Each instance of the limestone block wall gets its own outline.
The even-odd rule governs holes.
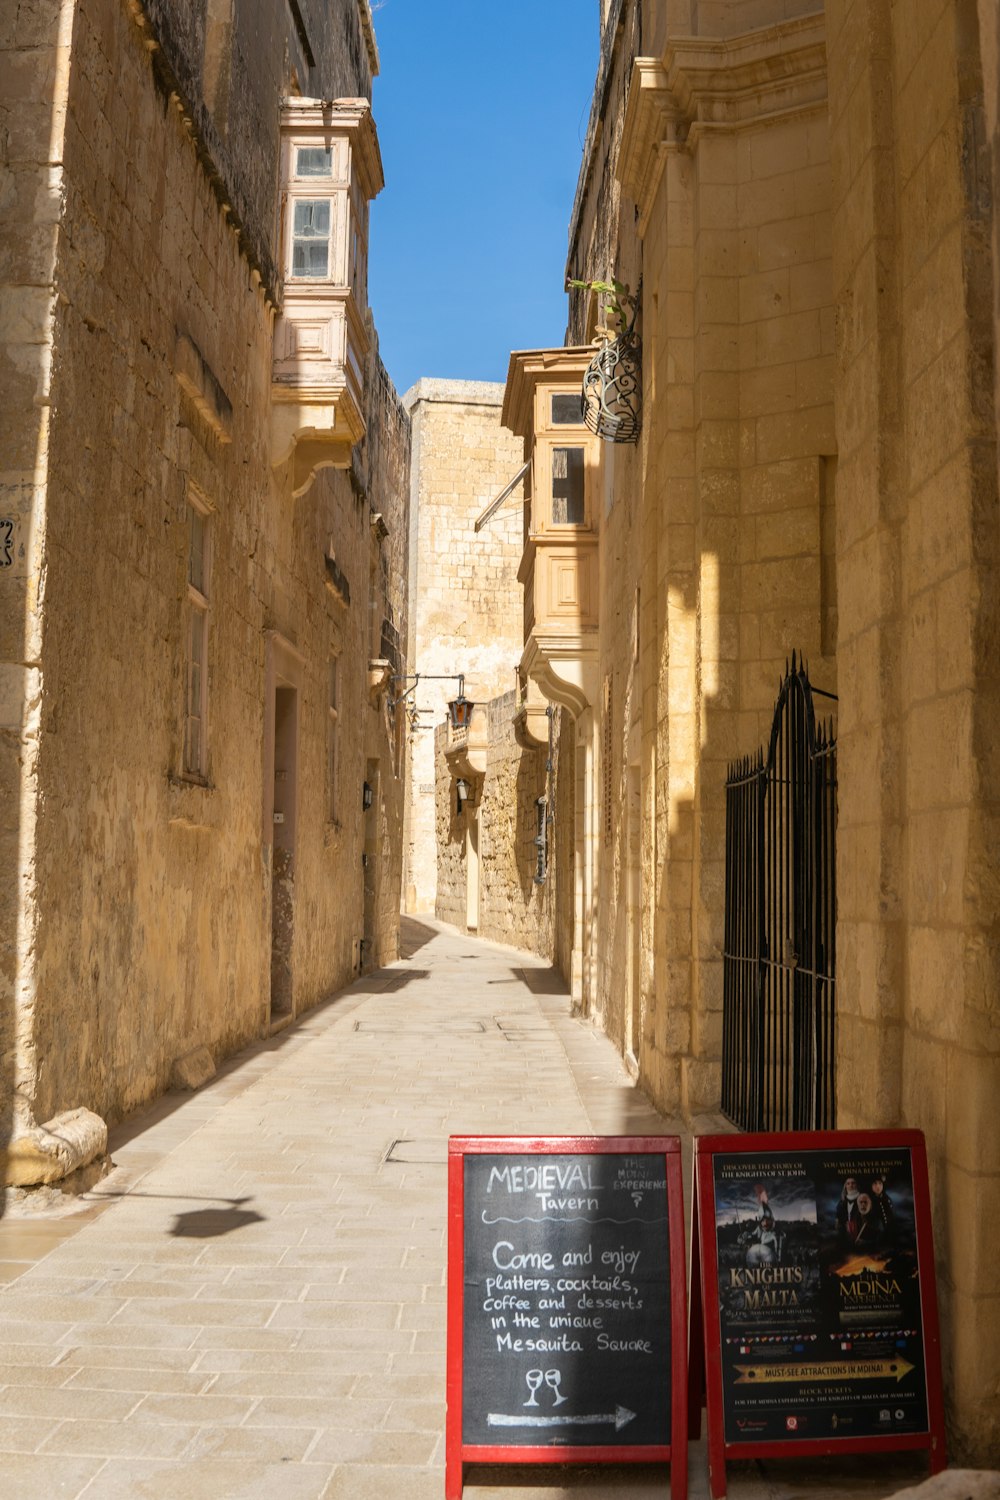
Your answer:
[[[283,832],[294,844],[294,882],[286,890],[291,918],[280,937],[290,969],[287,1015],[301,1011],[351,978],[369,925],[377,953],[395,952],[403,770],[387,712],[368,692],[371,618],[403,620],[408,422],[375,365],[368,381],[372,419],[385,430],[369,476],[324,472],[299,500],[268,457],[273,308],[249,247],[224,211],[190,113],[164,102],[159,51],[171,57],[167,35],[150,51],[150,18],[110,0],[83,0],[53,16],[27,5],[3,20],[3,64],[37,102],[15,134],[15,188],[36,215],[7,262],[0,378],[34,408],[21,448],[5,448],[2,513],[14,521],[17,589],[3,590],[3,758],[10,787],[0,889],[16,940],[3,953],[1,1109],[27,1123],[82,1104],[113,1120],[165,1088],[173,1060],[199,1044],[219,1057],[270,1027],[275,789],[289,789]],[[207,537],[207,757],[202,776],[184,775],[183,741],[189,658],[188,577],[192,504],[204,514]],[[365,893],[361,788],[371,763],[381,767],[377,809],[382,887]],[[274,690],[284,682],[294,730],[278,748]],[[260,108],[280,89],[269,54],[256,60]],[[331,658],[338,659],[336,785],[331,787]],[[370,525],[373,506],[385,515],[385,540]],[[337,24],[357,10],[344,0]]]
[[[514,718],[519,696],[514,691],[491,700],[488,706],[488,747],[485,772],[477,786],[477,799],[458,813],[452,770],[446,758],[447,736],[443,725],[435,733],[438,867],[437,917],[468,931],[471,912],[475,912],[478,936],[557,960],[559,912],[565,904],[561,883],[566,877],[566,867],[557,856],[568,827],[571,835],[573,810],[572,788],[563,785],[572,778],[572,758],[563,754],[564,738],[570,738],[563,711],[554,709],[552,770],[547,772],[548,747],[524,748],[515,737]],[[548,847],[544,881],[539,884],[536,837],[539,831],[538,798],[545,798],[544,818]],[[470,880],[474,891],[470,910]]]
[[[833,414],[833,299],[830,260],[830,174],[821,17],[772,5],[765,25],[759,5],[672,9],[652,27],[664,50],[635,67],[626,119],[630,43],[629,6],[603,98],[607,113],[585,159],[571,233],[570,273],[605,278],[611,258],[621,280],[642,281],[644,427],[637,450],[604,449],[600,696],[598,704],[596,974],[590,1001],[659,1103],[694,1114],[717,1108],[720,1088],[726,775],[728,762],[766,742],[777,688],[793,648],[807,656],[816,686],[836,691],[836,572],[833,560],[837,464]],[[570,337],[585,337],[592,311],[582,295],[572,303]],[[746,90],[743,59],[753,49],[758,93]],[[608,177],[621,179],[618,205]]]
[[[839,1119],[842,1124],[916,1124],[928,1133],[944,1324],[947,1392],[957,1455],[985,1461],[996,1452],[1000,1329],[993,1260],[1000,1203],[1000,1128],[995,1104],[1000,1078],[996,925],[998,513],[991,246],[995,227],[982,91],[985,75],[995,84],[995,52],[984,73],[973,6],[931,0],[902,13],[880,0],[830,0],[828,19],[835,220],[834,271],[839,317],[837,361],[839,640],[841,695],[839,764],[838,935]]]
[[[983,89],[983,104],[987,148],[990,153],[993,202],[1000,201],[1000,14],[990,0],[978,0],[977,11],[978,18]],[[994,302],[994,349],[1000,335],[1000,217],[993,213],[992,232]],[[1000,380],[995,373],[998,420],[1000,420]]]
[[[605,276],[604,256],[631,265],[633,221],[642,243],[645,425],[634,468],[608,468],[602,545],[613,567],[602,600],[597,789],[603,795],[594,924],[616,960],[597,971],[592,1004],[625,1048],[638,1035],[638,1077],[667,1111],[718,1109],[726,762],[765,741],[778,684],[792,647],[806,654],[815,685],[838,694],[838,1125],[849,1127],[921,1126],[929,1141],[952,1454],[961,1461],[988,1463],[996,1452],[997,1302],[990,1258],[1000,1211],[996,920],[997,526],[997,28],[995,8],[965,0],[830,0],[824,11],[790,0],[670,0],[643,8],[642,48],[619,129],[625,87],[604,89],[615,43],[608,42],[598,94],[606,116],[588,140],[571,234],[570,273]],[[637,586],[642,735],[638,779],[632,769],[627,634],[617,622]],[[628,926],[633,825],[639,829],[639,1016],[634,1011],[634,930]],[[586,337],[592,312],[582,297],[572,307],[570,338]],[[620,46],[628,44],[627,0],[609,10]],[[607,172],[621,175],[619,208]],[[727,75],[754,86],[730,91]]]
[[[592,705],[596,758],[594,785],[588,788],[584,775],[577,780],[578,802],[589,796],[593,803],[587,823],[597,834],[591,845],[597,898],[588,937],[591,959],[583,965],[582,1004],[631,1059],[638,1052],[643,1010],[651,1022],[653,1008],[652,971],[652,922],[642,932],[640,829],[642,810],[640,779],[642,694],[639,651],[640,576],[642,565],[642,535],[639,522],[642,469],[641,450],[633,445],[600,444],[600,648],[598,701]],[[586,280],[619,279],[636,292],[643,274],[642,250],[631,205],[624,205],[618,171],[625,111],[617,106],[602,114],[594,107],[570,234],[570,275]],[[617,7],[615,30],[606,29],[595,99],[624,99],[642,33],[639,5],[627,3]],[[583,343],[592,336],[602,299],[581,292],[570,299],[570,342]],[[644,286],[644,306],[637,326],[644,328],[649,320]]]
[[[411,610],[407,672],[427,674],[405,707],[414,709],[411,719],[404,894],[406,911],[431,913],[435,910],[436,878],[434,726],[444,718],[447,702],[456,696],[458,683],[451,674],[464,673],[466,696],[480,704],[511,688],[522,647],[522,598],[517,573],[522,547],[523,490],[520,484],[496,514],[477,534],[474,521],[520,470],[524,462],[521,442],[499,426],[503,387],[487,383],[423,379],[405,394],[413,432],[409,567]],[[432,680],[441,673],[450,680]]]
[[[373,329],[373,348],[367,375],[368,412],[364,454],[367,484],[361,499],[367,506],[369,529],[369,572],[367,595],[362,604],[369,611],[367,659],[387,663],[391,674],[403,670],[406,661],[409,623],[407,611],[410,479],[410,419],[379,357]],[[371,857],[363,880],[368,888],[363,967],[377,967],[398,957],[399,915],[402,897],[403,828],[406,778],[405,725],[401,715],[391,710],[392,683],[373,695],[369,690],[366,712],[365,768],[377,771],[378,804],[374,812],[363,816],[365,849]],[[380,516],[387,532],[383,535],[376,517]]]
[[[274,186],[278,164],[278,114],[272,102],[291,85],[305,97],[371,97],[373,75],[379,70],[369,0],[348,0],[323,10],[310,5],[276,6],[265,0],[199,0],[180,6],[166,0],[128,0],[130,8],[150,47],[156,85],[164,96],[178,95],[203,147],[203,162],[220,203],[228,205],[230,221],[250,262],[259,269],[269,289],[275,287],[281,273],[274,256]]]
[[[40,706],[40,588],[44,550],[44,495],[51,417],[51,338],[56,309],[54,275],[60,240],[61,168],[66,116],[66,63],[71,32],[72,7],[40,4],[5,9],[0,22],[0,125],[5,143],[0,195],[0,227],[6,251],[0,269],[0,647],[0,993],[0,1140],[10,1137],[15,1096],[25,1073],[18,1057],[27,1044],[21,1001],[31,999],[31,980],[23,974],[23,962],[35,943],[33,910],[24,908],[21,897],[34,889],[34,802],[21,794],[23,785],[33,786],[37,768],[37,723]]]

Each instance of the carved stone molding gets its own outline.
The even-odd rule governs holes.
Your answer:
[[[639,235],[644,235],[667,157],[677,151],[695,152],[700,136],[715,130],[734,130],[825,108],[827,95],[825,24],[823,15],[813,14],[730,38],[673,37],[660,59],[640,56],[634,63],[616,175],[639,209]]]

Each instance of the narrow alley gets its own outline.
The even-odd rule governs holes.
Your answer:
[[[7,1500],[141,1500],[145,1497],[227,1500],[440,1500],[444,1490],[446,1155],[449,1133],[655,1134],[675,1131],[632,1086],[612,1045],[590,1023],[574,1019],[556,971],[512,949],[471,940],[440,924],[404,919],[401,957],[269,1040],[246,1049],[197,1094],[171,1094],[112,1133],[110,1175],[58,1214],[9,1215],[0,1228],[0,1494]],[[868,1469],[856,1458],[831,1467],[736,1465],[729,1488],[734,1500],[786,1500],[805,1495],[882,1495],[921,1481],[927,1470],[918,1455]],[[627,1497],[665,1494],[664,1468],[470,1471],[467,1496],[570,1496],[583,1491]],[[692,1448],[691,1496],[707,1495],[703,1445]]]

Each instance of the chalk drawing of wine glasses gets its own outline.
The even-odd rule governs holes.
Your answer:
[[[554,1405],[557,1406],[569,1399],[561,1393],[561,1372],[557,1369],[549,1369],[544,1374],[544,1379],[546,1384],[554,1391],[555,1395]]]
[[[522,1404],[527,1407],[537,1407],[538,1403],[536,1399],[536,1394],[543,1381],[543,1372],[539,1369],[533,1369],[526,1372],[525,1378],[529,1389],[530,1395],[529,1400]]]

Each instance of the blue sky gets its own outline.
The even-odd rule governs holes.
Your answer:
[[[559,346],[564,340],[568,304],[563,290],[569,222],[597,65],[599,43],[598,0],[378,0],[373,7],[381,64],[373,99],[387,185],[372,206],[368,292],[377,324],[382,357],[401,395],[420,376],[503,381],[511,348]]]

